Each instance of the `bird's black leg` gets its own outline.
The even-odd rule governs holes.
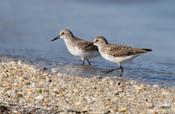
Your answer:
[[[124,69],[123,68],[121,64],[120,65],[121,72],[120,77],[122,77]]]
[[[116,70],[121,69],[120,77],[122,77],[124,69],[123,68],[121,64],[120,63],[120,67],[119,68],[115,68],[107,71],[104,71],[105,74],[107,74]]]
[[[86,59],[89,65],[91,65],[91,61],[90,63],[89,59]]]
[[[82,65],[86,64],[85,63],[85,60],[82,60]]]
[[[121,69],[119,68],[115,68],[107,71],[104,71],[105,74],[107,74],[116,70]]]

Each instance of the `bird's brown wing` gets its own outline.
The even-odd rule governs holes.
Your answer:
[[[98,50],[97,46],[93,45],[93,43],[91,42],[82,40],[82,41],[77,42],[77,45],[83,49],[83,50],[90,51],[97,51]]]
[[[140,48],[133,48],[128,46],[122,45],[109,45],[108,52],[108,54],[113,55],[111,56],[117,57],[128,56],[137,54],[142,53],[143,53],[146,51]]]

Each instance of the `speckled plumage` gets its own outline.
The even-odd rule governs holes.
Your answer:
[[[104,54],[106,51],[106,53],[115,57],[119,57],[128,56],[132,55],[139,54],[147,52],[147,50],[146,49],[138,48],[134,48],[123,45],[115,44],[108,44],[104,46],[103,45],[102,50],[104,50]]]
[[[58,36],[62,39],[63,39],[69,52],[73,55],[79,57],[80,57],[83,62],[83,65],[86,59],[87,61],[89,64],[89,65],[91,64],[89,60],[89,59],[93,58],[97,56],[99,56],[99,54],[97,46],[93,45],[93,42],[87,41],[86,41],[75,36],[74,35],[69,29],[64,29],[60,31]],[[53,40],[58,39],[58,37],[55,38],[51,41],[55,41]]]
[[[76,46],[85,51],[98,51],[98,50],[97,46],[93,45],[93,42],[83,40],[79,38],[75,37],[74,36],[74,40],[71,42],[74,42],[72,45]]]
[[[130,61],[139,56],[147,52],[152,51],[151,49],[141,48],[134,48],[129,46],[118,44],[112,44],[108,43],[108,41],[102,36],[98,36],[94,41],[94,45],[96,45],[97,46],[102,57],[107,60],[112,62],[117,63],[119,64],[121,69],[123,73],[123,67],[121,65],[122,63]],[[121,74],[122,76],[122,72]]]
[[[100,36],[99,36],[95,39],[101,40],[101,44],[100,42],[98,46],[97,44],[98,48],[100,48],[102,51],[102,53],[105,53],[110,55],[114,57],[121,57],[133,55],[138,54],[145,53],[153,50],[149,49],[143,48],[134,48],[129,46],[118,44],[112,44],[108,43],[106,39],[104,37]]]

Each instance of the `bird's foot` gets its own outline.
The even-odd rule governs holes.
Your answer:
[[[116,69],[105,70],[107,71],[102,71],[102,73],[107,74],[112,72],[116,70],[119,70],[121,68],[114,68]]]

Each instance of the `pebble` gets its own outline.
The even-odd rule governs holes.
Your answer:
[[[4,111],[18,114],[31,111],[33,113],[44,113],[51,114],[60,111],[60,113],[64,113],[64,110],[71,111],[74,113],[96,113],[94,112],[113,114],[126,114],[131,112],[134,114],[171,114],[175,114],[175,89],[159,87],[158,85],[147,85],[137,82],[133,80],[128,80],[120,78],[115,79],[108,77],[103,77],[99,78],[95,77],[91,78],[81,77],[66,77],[56,70],[52,69],[51,73],[46,70],[40,70],[30,64],[27,64],[20,60],[16,61],[10,60],[12,61],[1,61],[0,64],[0,113]],[[37,109],[32,111],[31,109]]]
[[[118,112],[127,112],[128,110],[128,108],[126,107],[119,107],[118,110]]]
[[[44,96],[40,95],[34,98],[37,100],[40,100],[44,98],[42,97]]]

